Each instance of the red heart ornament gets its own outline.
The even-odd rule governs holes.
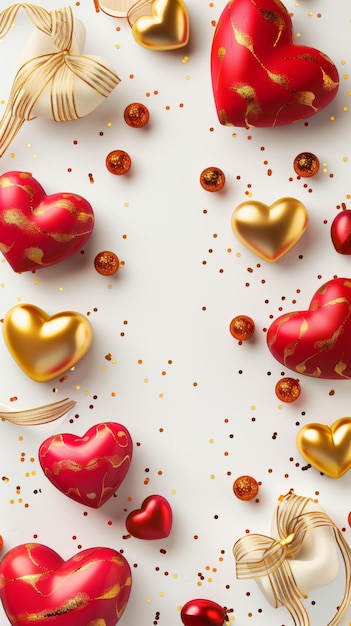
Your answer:
[[[140,509],[130,512],[126,519],[126,527],[129,534],[139,539],[154,540],[166,538],[170,534],[172,526],[172,510],[168,501],[163,497],[159,495],[151,495],[144,500]]]
[[[131,588],[131,572],[128,562],[120,553],[108,548],[97,547],[83,550],[65,562],[53,549],[40,544],[22,544],[7,552],[0,563],[0,597],[6,614],[12,626],[30,626],[34,623],[56,626],[91,626],[95,625],[114,626],[119,620],[127,604]]]
[[[279,0],[231,0],[224,9],[217,24],[212,44],[211,61],[212,86],[217,113],[221,124],[248,127],[271,127],[290,123],[305,119],[317,113],[331,102],[337,93],[339,82],[338,72],[332,61],[323,53],[310,47],[294,44],[291,19],[287,10]]]
[[[275,319],[267,331],[267,344],[273,356],[286,367],[295,371],[300,374],[326,379],[338,379],[343,380],[351,378],[351,279],[345,278],[335,278],[321,286],[313,297],[308,310],[286,313]]]
[[[92,207],[84,198],[72,193],[58,193],[47,196],[40,183],[27,172],[11,171],[0,176],[0,250],[3,254],[15,272],[20,272],[39,269],[55,264],[68,258],[81,249],[91,236],[94,225],[94,216]]]
[[[111,498],[123,481],[129,468],[132,456],[132,441],[129,433],[123,425],[112,422],[98,424],[89,429],[82,438],[72,434],[61,434],[50,437],[43,442],[39,449],[39,462],[45,474],[54,486],[67,496],[80,503],[93,508],[98,508]]]
[[[184,625],[185,626],[222,626],[226,620],[226,614],[223,608],[218,604],[210,600],[204,599],[194,599],[189,601],[182,607],[181,614],[181,619]]]
[[[344,255],[351,255],[351,210],[344,210],[337,214],[332,223],[331,228],[331,236],[334,247],[337,252]]]

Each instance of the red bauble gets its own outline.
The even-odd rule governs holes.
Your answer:
[[[112,422],[98,424],[89,429],[82,438],[72,434],[61,434],[50,437],[43,442],[39,449],[39,458],[40,464],[45,474],[52,484],[67,496],[80,503],[94,508],[98,508],[111,498],[124,479],[129,468],[132,456],[132,441],[129,433],[125,427],[120,424]]]
[[[0,175],[0,249],[15,272],[41,269],[66,259],[81,249],[91,236],[94,225],[94,216],[92,207],[87,200],[73,193],[57,193],[47,196],[39,182],[26,172],[13,171]]]
[[[6,553],[0,564],[0,578],[2,582],[0,589],[0,596],[6,614],[12,626],[30,626],[34,623],[54,624],[58,626],[87,626],[87,624],[103,624],[107,626],[115,626],[122,614],[127,604],[131,588],[131,571],[127,561],[120,553],[109,548],[92,548],[81,551],[67,561],[63,560],[55,551],[41,544],[32,543],[17,546]]]
[[[308,118],[327,106],[336,95],[339,84],[338,72],[334,64],[324,53],[310,47],[294,44],[291,18],[284,5],[276,0],[262,0],[258,3],[247,0],[236,0],[228,3],[218,21],[213,40],[211,56],[211,68],[213,92],[219,120],[223,125],[269,127],[287,124]]]
[[[159,495],[151,495],[144,500],[140,509],[132,511],[126,518],[126,527],[129,534],[139,539],[150,540],[154,540],[166,538],[170,534],[172,526],[172,510],[168,501],[163,497]]]
[[[298,373],[318,378],[343,380],[351,378],[351,279],[345,278],[334,278],[320,287],[312,299],[308,310],[287,313],[275,319],[267,331],[267,344],[273,356],[286,367]]]
[[[224,609],[218,604],[210,600],[204,599],[194,599],[189,601],[182,607],[181,614],[181,619],[184,625],[185,626],[222,626],[226,620],[226,615]]]
[[[351,255],[351,210],[344,210],[337,214],[332,223],[331,228],[331,237],[335,250],[339,253],[345,255]]]

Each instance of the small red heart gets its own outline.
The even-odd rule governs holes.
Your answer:
[[[345,278],[335,278],[321,286],[313,297],[308,310],[304,311],[295,311],[281,315],[270,326],[267,333],[267,344],[273,356],[286,367],[301,374],[324,379],[336,379],[343,380],[351,378],[351,279]]]
[[[58,193],[47,196],[40,183],[27,172],[11,171],[0,176],[0,250],[3,254],[15,272],[20,272],[40,269],[64,260],[68,258],[81,249],[91,236],[94,225],[94,217],[93,210],[88,201],[78,195],[71,193]]]
[[[100,547],[83,550],[65,562],[56,552],[43,545],[34,543],[20,545],[7,552],[0,563],[0,597],[6,614],[12,626],[30,626],[34,623],[62,626],[82,626],[95,625],[114,626],[118,622],[127,604],[131,588],[131,572],[128,562],[120,553],[109,548]]]
[[[139,539],[153,540],[166,538],[170,534],[172,526],[172,510],[168,501],[163,497],[159,495],[151,495],[144,500],[140,509],[132,511],[126,518],[126,527],[129,534]]]
[[[182,607],[181,614],[181,619],[184,625],[185,626],[222,626],[226,620],[226,614],[223,608],[218,604],[210,600],[204,599],[194,599],[189,601]]]
[[[43,442],[39,449],[39,460],[44,473],[54,486],[67,496],[80,503],[94,508],[98,508],[111,498],[123,481],[129,468],[132,456],[132,441],[129,433],[125,427],[120,424],[112,422],[98,424],[89,429],[82,438],[72,434],[61,434],[50,437]]]
[[[332,223],[331,228],[331,236],[334,247],[337,252],[344,255],[351,255],[351,210],[344,210],[337,214]]]
[[[231,0],[222,12],[214,34],[211,55],[212,88],[220,124],[249,127],[269,127],[292,123],[313,116],[330,103],[336,95],[339,84],[338,72],[333,62],[323,53],[310,47],[295,44],[293,40],[293,27],[289,12],[279,0]]]

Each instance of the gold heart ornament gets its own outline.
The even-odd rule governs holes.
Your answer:
[[[298,433],[296,442],[298,450],[304,459],[319,471],[333,478],[339,478],[351,468],[351,417],[343,417],[329,426],[318,423],[312,423],[304,426]]]
[[[303,235],[308,225],[308,214],[306,208],[299,200],[289,197],[280,198],[270,206],[260,202],[254,201],[244,202],[235,208],[231,220],[232,230],[237,237],[247,248],[266,261],[273,262],[277,261],[293,247]]]
[[[88,351],[92,343],[93,333],[91,325],[87,318],[77,312],[69,311],[58,313],[50,317],[41,309],[31,304],[23,304],[15,306],[8,311],[3,321],[3,332],[6,345],[14,359],[26,374],[37,382],[47,382],[66,372],[78,363]]]
[[[133,35],[137,42],[144,47],[154,50],[162,51],[180,48],[186,45],[189,39],[189,18],[187,9],[183,0],[157,0],[147,1],[141,0],[134,4],[128,13],[128,21],[132,28]],[[150,11],[150,15],[145,15],[145,10]]]

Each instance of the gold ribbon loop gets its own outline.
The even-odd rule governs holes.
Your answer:
[[[100,60],[93,57],[72,52],[74,28],[74,19],[71,7],[67,7],[50,12],[36,5],[24,4],[16,4],[4,10],[0,15],[0,38],[4,37],[8,32],[20,8],[24,9],[36,28],[51,37],[53,45],[57,48],[56,52],[41,55],[28,60],[19,69],[14,80],[6,109],[0,123],[0,157],[4,153],[25,121],[34,119],[33,109],[45,90],[49,87],[49,95],[51,107],[51,116],[54,121],[71,121],[79,118],[74,87],[75,78],[82,81],[102,97],[107,97],[120,81],[116,73]]]
[[[236,575],[238,579],[245,579],[260,578],[268,576],[274,598],[275,606],[283,605],[289,612],[296,626],[309,626],[310,622],[308,614],[301,600],[305,596],[298,587],[291,570],[290,561],[302,547],[306,534],[320,527],[328,527],[332,530],[337,545],[341,553],[344,562],[346,578],[344,596],[337,613],[327,626],[338,626],[351,601],[351,551],[341,532],[334,523],[325,513],[319,511],[307,512],[303,510],[311,500],[294,494],[291,492],[282,499],[277,508],[276,515],[276,524],[279,536],[278,540],[263,535],[255,534],[247,535],[241,538],[235,543],[233,551],[236,562]]]

